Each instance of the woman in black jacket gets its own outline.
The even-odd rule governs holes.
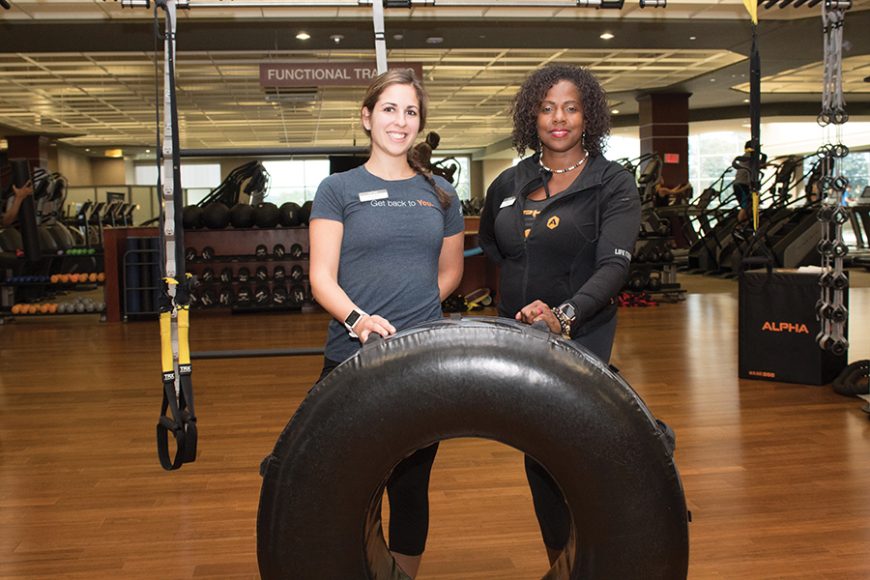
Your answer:
[[[616,325],[616,305],[614,300],[628,277],[631,255],[640,225],[640,199],[634,177],[618,164],[605,159],[601,152],[610,130],[610,118],[604,91],[590,71],[576,66],[552,65],[533,72],[518,91],[513,108],[513,144],[521,156],[529,148],[535,153],[499,175],[488,189],[480,223],[479,240],[486,255],[500,266],[499,314],[531,324],[543,319],[552,332],[557,332],[588,349],[605,362],[609,361]],[[567,543],[570,521],[562,496],[549,474],[536,462],[526,456],[526,469],[550,562],[554,562]]]

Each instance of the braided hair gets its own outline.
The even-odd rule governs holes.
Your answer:
[[[380,96],[389,86],[397,84],[409,85],[414,88],[419,104],[419,131],[422,132],[425,126],[428,106],[428,95],[412,69],[391,69],[375,78],[368,88],[361,107],[373,112]],[[446,209],[451,205],[452,196],[436,184],[431,170],[423,165],[416,152],[416,148],[412,147],[407,153],[407,160],[411,168],[425,179],[434,190],[442,207]],[[371,137],[371,132],[363,126],[366,135]]]

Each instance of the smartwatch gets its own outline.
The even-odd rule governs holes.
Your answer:
[[[353,330],[354,325],[366,314],[360,310],[354,308],[350,313],[344,320],[344,325],[349,333],[350,337],[354,338],[358,338],[358,336]]]

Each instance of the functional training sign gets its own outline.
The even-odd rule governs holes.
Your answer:
[[[376,63],[372,62],[342,63],[281,63],[269,62],[260,64],[260,86],[265,87],[360,86],[367,86],[377,75]],[[409,68],[413,70],[419,79],[423,79],[422,70],[422,63],[396,63],[388,68],[392,69]]]

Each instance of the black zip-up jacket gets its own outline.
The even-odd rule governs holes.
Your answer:
[[[525,237],[522,211],[528,194],[543,186],[544,173],[540,170],[535,154],[500,174],[488,189],[479,227],[480,244],[487,257],[500,265],[499,314],[511,318],[523,307],[538,299],[553,308],[569,300],[576,309],[577,317],[572,327],[572,336],[583,335],[610,320],[618,308],[613,300],[627,280],[632,253],[640,225],[640,198],[634,177],[621,166],[600,156],[590,156],[582,173],[565,191],[558,193],[535,220],[529,236]]]

